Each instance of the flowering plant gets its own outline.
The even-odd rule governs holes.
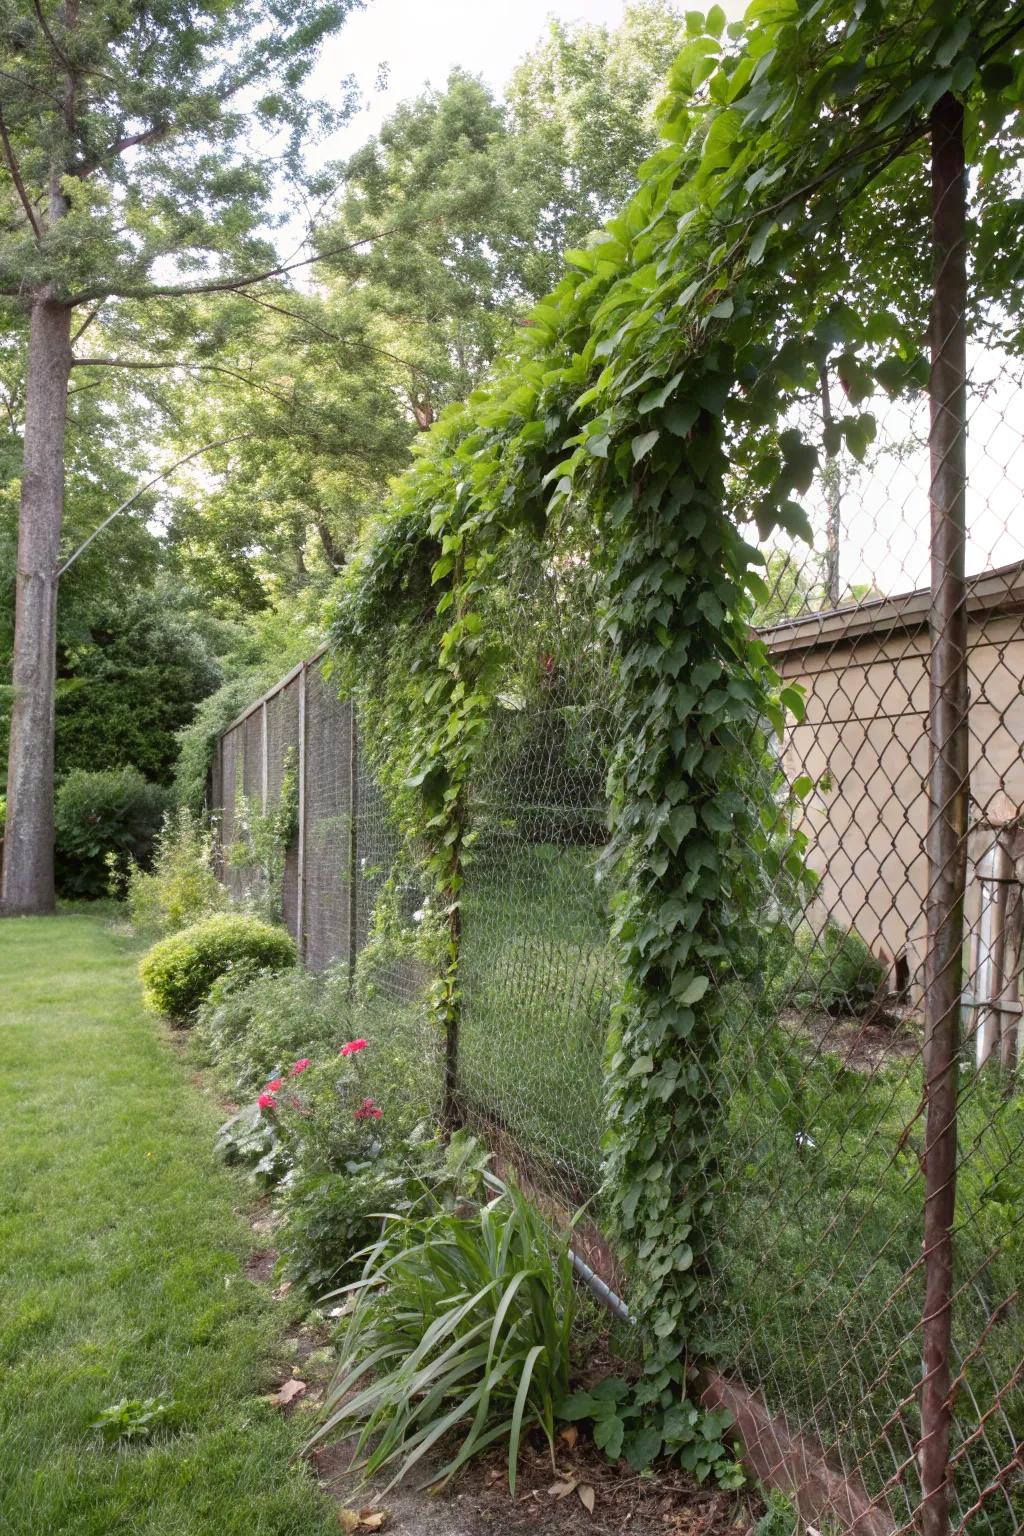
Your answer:
[[[258,1097],[258,1107],[263,1111],[276,1108],[277,1101],[276,1096],[282,1085],[282,1079],[278,1077],[267,1083],[263,1091]]]
[[[270,1114],[293,1169],[317,1167],[327,1173],[345,1173],[378,1157],[381,1150],[378,1127],[385,1113],[371,1093],[365,1064],[374,1056],[367,1039],[361,1038],[345,1042],[335,1055],[315,1057],[302,1056],[265,1087],[259,1101],[262,1112]],[[284,1080],[285,1092],[278,1093]]]

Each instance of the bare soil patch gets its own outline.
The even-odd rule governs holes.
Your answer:
[[[545,1443],[529,1442],[521,1454],[515,1498],[508,1493],[507,1463],[499,1454],[474,1461],[449,1487],[436,1491],[400,1486],[379,1497],[372,1488],[358,1491],[348,1471],[353,1445],[351,1438],[312,1450],[309,1460],[318,1478],[344,1508],[380,1507],[389,1513],[384,1529],[408,1536],[521,1536],[533,1533],[544,1536],[631,1536],[749,1536],[763,1507],[753,1497],[697,1487],[677,1473],[640,1477],[608,1463],[582,1435],[573,1448],[560,1441],[555,1472]]]

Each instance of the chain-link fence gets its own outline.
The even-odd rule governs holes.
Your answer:
[[[760,878],[761,949],[755,969],[722,963],[726,1024],[705,1098],[716,1167],[712,1256],[702,1280],[719,1367],[706,1391],[733,1408],[751,1462],[766,1481],[788,1488],[806,1521],[823,1533],[1019,1536],[1024,1530],[1024,1029],[1021,1004],[1024,853],[1024,443],[1020,320],[995,301],[966,301],[965,181],[954,150],[934,154],[935,284],[913,300],[930,313],[930,368],[866,388],[845,352],[827,360],[793,407],[793,425],[823,448],[807,502],[814,547],[781,538],[761,546],[768,580],[756,624],[775,670],[805,695],[770,760],[737,765],[776,832]],[[472,789],[459,956],[460,1018],[454,1100],[458,1112],[556,1213],[590,1200],[599,1225],[605,1071],[620,988],[609,933],[622,871],[609,866],[606,788],[615,680],[578,540],[573,550],[543,550],[508,611],[518,642]],[[230,886],[239,899],[265,898],[270,878],[257,827],[294,782],[295,816],[284,859],[283,914],[311,969],[344,964],[367,1000],[420,1011],[428,1041],[431,908],[418,883],[416,849],[400,832],[353,720],[314,658],[221,737],[212,780]],[[806,877],[788,855],[805,846]]]

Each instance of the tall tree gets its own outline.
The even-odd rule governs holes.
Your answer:
[[[53,784],[56,609],[65,477],[65,427],[74,348],[101,306],[113,299],[143,301],[182,294],[238,290],[276,267],[262,220],[279,170],[298,178],[302,140],[332,113],[304,97],[300,89],[326,35],[340,25],[353,0],[166,0],[128,4],[80,0],[9,0],[0,11],[0,164],[0,299],[29,313],[5,853],[0,906],[4,912],[44,912],[53,908]],[[273,138],[276,154],[257,153],[250,139],[255,126]]]
[[[177,497],[169,532],[194,582],[250,610],[281,602],[300,589],[323,589],[343,563],[362,521],[383,503],[389,478],[405,467],[414,438],[446,405],[467,396],[514,337],[520,319],[555,281],[565,246],[579,245],[634,189],[638,165],[658,142],[655,112],[669,68],[685,34],[685,24],[669,0],[628,6],[619,28],[553,24],[515,70],[505,102],[475,77],[454,70],[445,87],[400,104],[375,136],[339,167],[340,193],[316,234],[322,254],[316,292],[240,297],[232,352],[212,350],[177,430],[180,443],[230,437],[216,463],[221,475],[197,477],[188,494]]]

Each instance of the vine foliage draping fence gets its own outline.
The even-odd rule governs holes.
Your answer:
[[[665,146],[644,166],[637,196],[569,265],[564,282],[526,321],[517,350],[484,388],[435,424],[339,583],[329,648],[331,688],[346,699],[324,764],[332,813],[301,816],[292,922],[314,933],[307,883],[315,824],[344,909],[316,963],[343,960],[368,989],[426,996],[438,1061],[440,1114],[478,1123],[565,1204],[601,1188],[600,1219],[624,1265],[645,1362],[637,1397],[661,1413],[658,1441],[673,1449],[672,1410],[712,1361],[737,1373],[842,1461],[849,1508],[824,1511],[860,1531],[1024,1531],[1020,1293],[1021,1101],[1014,1089],[1011,907],[1001,907],[1002,1077],[960,1068],[967,859],[975,835],[979,935],[1015,856],[1023,798],[1014,693],[994,710],[1017,755],[981,725],[971,657],[994,644],[1004,670],[1020,629],[1013,570],[968,587],[964,561],[1006,499],[976,464],[978,531],[967,523],[968,423],[976,402],[1019,401],[1023,284],[1019,150],[1024,16],[1009,3],[895,5],[877,0],[755,0],[742,26],[694,13],[660,116]],[[887,608],[906,476],[914,548],[931,554],[930,584]],[[881,492],[872,527],[889,538],[873,582],[842,581],[858,536],[843,524]],[[245,722],[221,741],[213,797],[236,816],[226,770]],[[914,730],[910,778],[898,781],[877,725],[894,740]],[[845,728],[832,735],[825,690],[847,677]],[[864,1041],[897,1020],[907,1043],[871,1053]],[[371,804],[386,849],[377,859],[359,841]],[[310,729],[309,672],[326,691],[320,663],[303,671],[299,732]],[[856,724],[879,771],[868,774],[847,739]],[[1012,491],[1005,436],[987,455]],[[880,648],[869,665],[856,647],[865,634]],[[902,704],[891,691],[921,661]],[[846,931],[873,921],[870,946]],[[312,782],[307,735],[299,788]]]

